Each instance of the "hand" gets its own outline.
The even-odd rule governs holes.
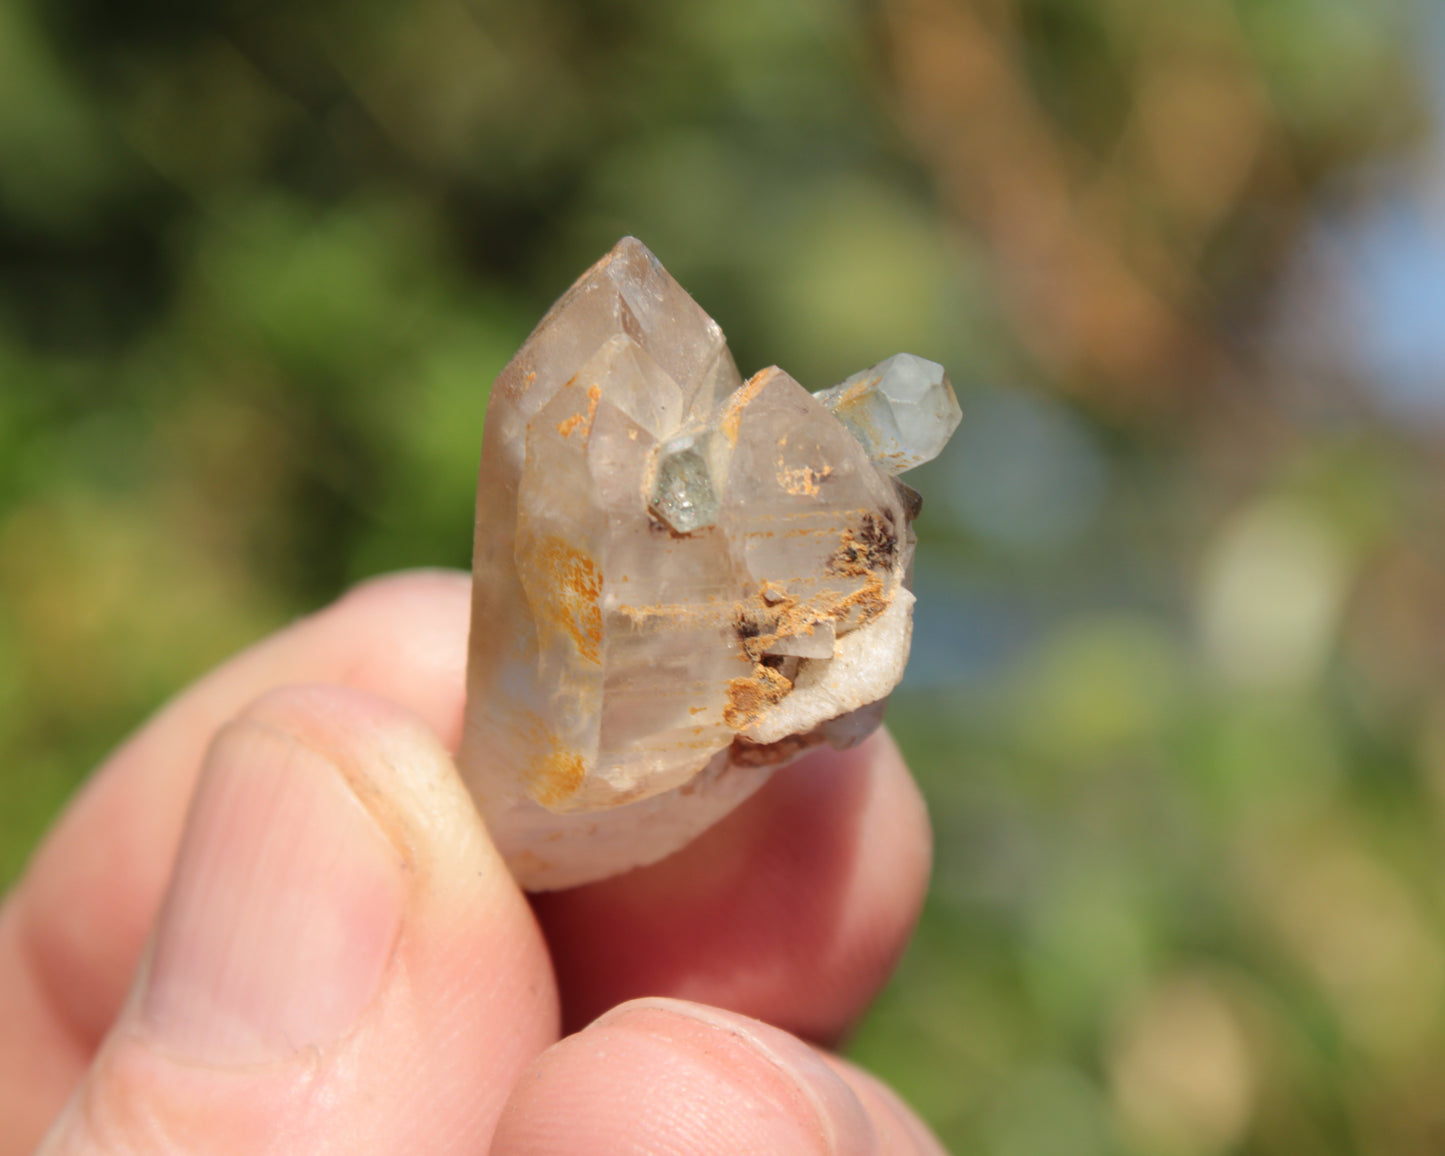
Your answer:
[[[837,1040],[890,971],[920,906],[929,857],[924,808],[890,739],[880,735],[854,751],[817,755],[779,773],[759,795],[684,852],[652,868],[528,903],[507,874],[449,761],[462,724],[468,583],[461,574],[411,574],[371,583],[241,655],[176,699],[113,756],[61,817],[0,914],[0,1154],[47,1152],[686,1153],[940,1152],[923,1127],[882,1084],[806,1042]]]

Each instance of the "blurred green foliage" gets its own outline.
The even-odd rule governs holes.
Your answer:
[[[624,231],[640,235],[723,326],[745,371],[776,362],[816,389],[902,348],[947,362],[966,407],[959,445],[925,471],[919,653],[891,718],[928,792],[938,833],[938,877],[917,942],[854,1049],[923,1110],[954,1150],[1005,1155],[1437,1152],[1445,1132],[1445,890],[1445,729],[1442,540],[1430,517],[1440,475],[1434,442],[1388,429],[1362,408],[1301,410],[1257,353],[1271,294],[1323,190],[1362,165],[1411,146],[1426,126],[1410,8],[1334,0],[873,0],[702,0],[690,4],[333,0],[311,4],[11,0],[0,16],[0,879],[14,879],[43,829],[98,758],[161,701],[229,653],[367,575],[403,566],[468,563],[474,474],[488,384],[553,297]]]

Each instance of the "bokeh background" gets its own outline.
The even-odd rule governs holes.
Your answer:
[[[900,1087],[956,1151],[1001,1156],[1434,1153],[1445,1149],[1445,421],[1445,23],[1424,0],[608,0],[319,0],[10,0],[0,5],[0,882],[15,878],[41,831],[99,757],[164,698],[235,649],[374,572],[468,561],[473,483],[488,383],[554,296],[625,231],[641,236],[724,327],[745,371],[776,362],[815,389],[901,349],[947,363],[966,413],[953,447],[915,482],[924,492],[916,655],[891,719],[929,794],[938,833],[937,877],[915,946],[851,1051]]]

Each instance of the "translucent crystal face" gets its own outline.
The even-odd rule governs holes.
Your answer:
[[[859,439],[880,471],[894,476],[933,459],[939,454],[961,419],[961,411],[942,365],[907,353],[892,357],[815,396]]]
[[[652,513],[678,534],[688,534],[715,523],[721,507],[712,473],[703,447],[698,445],[699,437],[685,437],[661,447],[656,464],[648,505]]]
[[[946,438],[958,416],[947,381],[934,363],[902,357],[816,397],[777,368],[742,382],[718,328],[639,243],[629,237],[584,275],[553,308],[497,380],[489,405],[478,494],[468,711],[461,766],[518,876],[555,887],[598,874],[586,847],[607,845],[630,865],[670,850],[657,830],[695,830],[762,780],[755,773],[819,741],[851,744],[877,724],[883,699],[901,674],[912,598],[903,588],[913,545],[909,491],[886,476]]]

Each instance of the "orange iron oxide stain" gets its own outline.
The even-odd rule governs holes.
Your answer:
[[[586,772],[584,760],[580,754],[561,748],[555,748],[530,769],[526,777],[531,794],[536,801],[546,807],[555,807],[571,797],[582,785]]]
[[[564,633],[571,639],[579,655],[590,663],[599,664],[603,625],[600,603],[603,585],[602,571],[590,555],[554,536],[541,540],[532,560],[543,573],[545,587],[552,594],[537,611],[541,624]]]

